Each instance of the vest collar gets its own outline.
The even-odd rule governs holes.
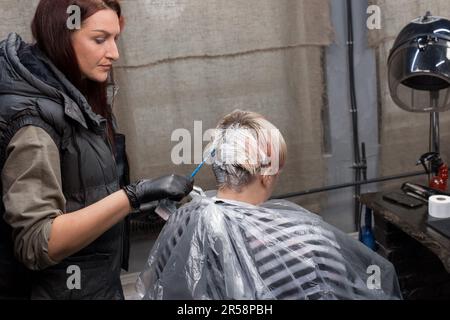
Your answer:
[[[87,129],[88,129],[88,122],[93,127],[101,128],[105,126],[106,120],[101,116],[96,114],[92,109],[83,95],[47,57],[47,56],[36,47],[32,49],[33,54],[28,56],[40,68],[42,72],[46,72],[53,77],[54,80],[61,84],[64,90],[57,89],[43,81],[24,66],[18,56],[18,51],[30,48],[30,45],[23,42],[20,36],[15,33],[10,33],[5,43],[5,50],[8,61],[13,70],[31,87],[30,91],[38,96],[43,94],[51,99],[62,102],[66,116],[74,120]]]

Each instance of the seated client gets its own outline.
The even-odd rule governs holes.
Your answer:
[[[223,118],[218,125],[214,139],[205,152],[210,158],[218,186],[217,194],[213,197],[192,193],[192,200],[172,214],[152,249],[147,263],[137,282],[138,293],[145,299],[401,299],[396,273],[392,264],[343,232],[326,223],[318,216],[289,201],[269,200],[286,158],[286,145],[280,132],[275,126],[259,114],[237,110]]]

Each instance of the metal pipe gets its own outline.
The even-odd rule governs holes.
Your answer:
[[[292,193],[288,193],[283,195],[275,196],[271,197],[271,199],[282,199],[295,197],[307,195],[317,193],[336,190],[351,187],[358,185],[358,186],[375,183],[412,177],[426,174],[425,170],[424,171],[416,172],[403,174],[384,177],[377,178],[355,182],[340,184],[324,187],[311,189],[304,191]]]
[[[350,111],[352,116],[353,142],[354,166],[354,179],[355,183],[354,190],[354,217],[355,229],[359,230],[360,223],[359,218],[360,220],[361,205],[359,201],[359,197],[361,192],[361,185],[357,183],[361,180],[361,162],[359,138],[358,117],[358,109],[357,105],[355,81],[354,60],[354,52],[353,39],[354,41],[353,27],[352,0],[346,0],[347,12],[347,29],[348,33],[347,38],[348,58],[349,74],[350,107]]]

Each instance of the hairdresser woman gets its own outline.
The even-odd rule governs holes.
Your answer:
[[[192,182],[185,177],[172,175],[122,186],[121,160],[125,158],[117,141],[111,108],[107,101],[106,86],[111,66],[119,57],[116,41],[124,24],[118,0],[40,0],[31,26],[36,45],[25,44],[17,34],[11,34],[0,45],[0,153],[2,196],[0,228],[0,298],[65,299],[123,299],[120,275],[126,244],[124,217],[144,203],[164,198],[179,200],[192,190]],[[78,5],[81,10],[81,28],[71,30],[67,24],[69,5]]]

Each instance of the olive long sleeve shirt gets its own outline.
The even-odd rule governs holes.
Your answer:
[[[33,126],[27,126],[19,130],[11,140],[6,150],[7,158],[1,174],[3,189],[3,201],[5,209],[4,219],[13,229],[12,235],[14,243],[14,250],[16,258],[31,270],[41,270],[57,263],[48,257],[48,244],[51,234],[51,227],[54,219],[65,212],[65,199],[62,189],[60,160],[59,151],[54,141],[43,129]]]

